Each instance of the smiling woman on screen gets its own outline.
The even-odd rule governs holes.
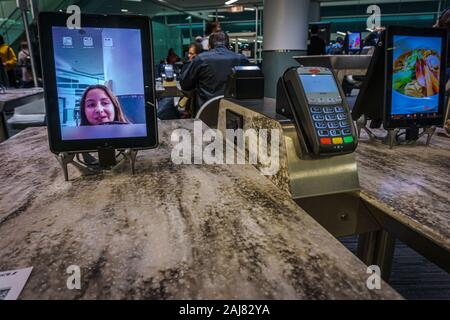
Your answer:
[[[80,101],[80,113],[81,119],[80,124],[81,126],[90,125],[119,124],[128,124],[130,123],[123,112],[119,101],[116,96],[112,93],[110,89],[103,85],[92,85],[86,89]]]

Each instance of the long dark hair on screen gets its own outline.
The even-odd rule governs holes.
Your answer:
[[[109,88],[103,85],[98,84],[96,85],[92,85],[87,87],[81,98],[80,103],[80,126],[90,125],[85,113],[86,100],[88,92],[95,89],[100,89],[104,91],[111,101],[114,107],[115,112],[115,116],[114,121],[122,123],[130,123],[130,122],[125,115],[123,111],[120,103],[118,99],[112,92]]]

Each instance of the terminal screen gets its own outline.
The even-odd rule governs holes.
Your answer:
[[[339,94],[339,92],[335,80],[333,76],[328,74],[320,75],[301,74],[300,79],[306,94],[317,93],[334,93]]]
[[[398,119],[431,118],[436,117],[439,110],[440,78],[441,58],[441,37],[409,36],[401,36],[393,35],[393,51],[391,117],[393,119]]]
[[[52,33],[55,63],[58,104],[62,140],[106,139],[117,138],[143,137],[147,136],[145,108],[141,34],[140,29],[106,28],[86,28],[78,30],[71,30],[65,27],[52,27]]]
[[[350,33],[348,36],[348,46],[349,50],[359,50],[361,47],[361,34],[359,33]]]

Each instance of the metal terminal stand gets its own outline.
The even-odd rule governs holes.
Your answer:
[[[123,155],[123,157],[118,163],[114,148],[105,150],[98,150],[99,156],[98,161],[88,153],[77,153],[65,152],[55,155],[63,170],[65,181],[69,181],[68,169],[68,165],[71,164],[80,171],[81,175],[93,175],[101,173],[105,170],[115,171],[123,167],[125,163],[130,163],[131,169],[131,173],[135,175],[135,165],[137,153],[139,151],[132,149],[126,149],[121,151],[119,155]],[[84,159],[83,163],[79,158],[80,154]]]

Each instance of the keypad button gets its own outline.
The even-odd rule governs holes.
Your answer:
[[[337,118],[335,114],[327,114],[325,117],[326,120],[329,121],[335,121]]]
[[[335,107],[335,111],[339,113],[340,112],[345,112],[345,108],[343,107]]]
[[[329,136],[329,131],[327,130],[318,130],[318,133],[319,137],[325,137]]]
[[[312,117],[314,121],[321,121],[325,120],[325,119],[324,115],[320,114],[313,114]]]
[[[311,107],[310,109],[312,113],[322,113],[322,108],[318,107]]]
[[[343,113],[338,113],[337,115],[337,119],[340,120],[347,120],[347,114]]]
[[[332,142],[331,138],[320,138],[320,143],[324,145],[328,145],[332,144]]]
[[[334,144],[343,144],[343,141],[342,137],[338,137],[336,138],[332,138],[333,145]]]
[[[318,129],[323,129],[327,128],[327,124],[324,122],[315,122],[315,127]]]
[[[340,127],[345,128],[345,127],[349,127],[350,125],[348,121],[341,121],[339,122],[340,126]]]
[[[333,113],[334,111],[335,110],[331,107],[326,107],[322,110],[324,110],[324,113]]]
[[[343,135],[351,135],[352,134],[350,129],[343,129],[342,132]]]
[[[353,142],[353,137],[351,136],[346,136],[345,138],[344,136],[344,141],[345,143],[349,143]]]
[[[333,129],[335,130],[330,130],[330,135],[334,137],[339,136],[341,135],[341,131],[338,129]]]
[[[339,123],[337,122],[328,122],[328,128],[332,129],[337,128],[339,128]]]

